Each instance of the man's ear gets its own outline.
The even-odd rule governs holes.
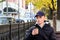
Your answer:
[[[47,20],[47,19],[46,15],[44,19]]]

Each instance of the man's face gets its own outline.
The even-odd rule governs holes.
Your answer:
[[[44,23],[45,17],[46,16],[40,16],[42,17],[38,16],[36,17],[36,21],[39,25],[43,23]]]

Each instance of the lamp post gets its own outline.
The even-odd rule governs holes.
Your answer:
[[[20,33],[19,28],[20,30],[19,25],[20,27],[20,22],[18,21],[18,40],[20,40]],[[18,19],[20,18],[19,9],[19,0],[18,1]]]
[[[8,16],[8,0],[6,0],[6,7],[7,5],[6,14],[7,12],[6,16]]]

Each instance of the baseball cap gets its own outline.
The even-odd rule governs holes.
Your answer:
[[[39,16],[42,17],[40,16],[45,16],[45,14],[43,12],[39,11],[38,11],[36,15],[35,16],[35,17]]]

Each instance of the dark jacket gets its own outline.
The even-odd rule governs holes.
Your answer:
[[[53,29],[50,25],[46,24],[45,24],[43,28],[39,28],[41,27],[37,24],[33,26],[34,27],[28,28],[30,29],[26,31],[25,40],[56,40],[56,36]],[[38,35],[34,35],[34,36],[31,34],[33,29],[34,29],[37,28],[39,29],[39,34]]]

